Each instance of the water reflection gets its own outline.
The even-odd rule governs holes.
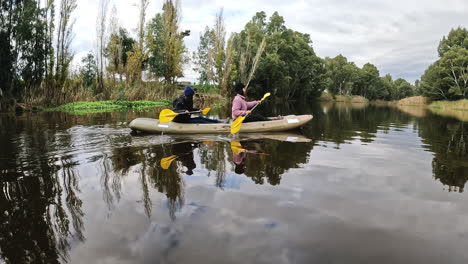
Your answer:
[[[386,107],[358,107],[317,103],[305,105],[277,105],[270,114],[301,113],[314,113],[314,121],[300,132],[292,133],[242,135],[236,138],[223,135],[172,136],[164,135],[131,136],[124,122],[138,116],[157,116],[157,112],[137,113],[112,113],[76,116],[63,114],[31,115],[4,115],[0,116],[0,234],[0,259],[8,263],[49,263],[70,261],[70,251],[79,245],[87,243],[86,227],[95,225],[90,218],[95,212],[86,210],[92,194],[98,193],[99,199],[92,202],[104,205],[109,214],[122,208],[123,201],[128,201],[129,192],[128,187],[135,184],[137,197],[132,205],[141,209],[143,218],[150,219],[163,215],[174,225],[184,217],[183,211],[196,205],[205,208],[211,204],[195,205],[188,189],[195,182],[209,186],[221,193],[230,193],[231,189],[240,190],[246,185],[253,189],[242,190],[247,193],[262,190],[275,197],[288,182],[288,177],[293,177],[298,188],[334,193],[322,182],[313,187],[303,176],[318,170],[324,178],[330,175],[342,177],[357,167],[362,169],[351,184],[386,195],[391,181],[381,180],[379,173],[400,165],[383,162],[377,174],[363,170],[372,164],[360,163],[359,156],[371,152],[383,161],[395,149],[431,156],[427,164],[406,164],[408,170],[429,170],[423,177],[441,190],[462,193],[468,178],[467,143],[468,127],[464,122],[431,114],[426,111],[410,108],[400,111]],[[382,181],[377,183],[360,181],[366,173]],[[392,175],[395,182],[405,176],[408,181],[413,179],[411,175]],[[344,163],[339,166],[320,166],[329,162]],[[359,151],[349,153],[349,147],[356,147]],[[162,199],[165,207],[163,212],[158,204]],[[90,186],[95,177],[99,179],[95,186]],[[346,163],[347,160],[357,160],[357,164]],[[328,159],[319,155],[331,153]],[[381,152],[376,153],[374,148],[380,148]],[[409,183],[405,188],[413,190]]]

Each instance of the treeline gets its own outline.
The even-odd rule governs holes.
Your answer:
[[[191,31],[180,31],[179,26],[181,14],[178,2],[169,0],[164,1],[161,13],[156,14],[146,24],[147,8],[150,0],[140,0],[140,8],[136,38],[131,37],[127,30],[120,26],[116,8],[109,12],[110,0],[98,0],[98,15],[96,19],[96,36],[95,49],[84,57],[78,69],[74,69],[70,66],[75,54],[70,47],[74,37],[73,28],[75,21],[73,14],[79,3],[75,0],[46,1],[28,0],[19,1],[11,0],[0,1],[0,99],[14,99],[46,105],[56,105],[71,101],[87,99],[150,99],[160,98],[171,91],[178,77],[182,77],[182,67],[188,60],[183,42],[183,38],[189,35]],[[148,81],[142,81],[144,76]]]
[[[353,62],[348,62],[347,58],[341,55],[339,55],[334,58],[325,58],[327,91],[335,95],[355,95],[362,96],[371,100],[397,100],[414,95],[416,91],[415,87],[405,80],[401,78],[394,80],[390,74],[380,77],[380,73],[376,66],[370,63],[366,63],[362,68],[357,67]]]
[[[282,99],[309,99],[317,97],[325,90],[334,95],[359,95],[370,99],[395,100],[414,95],[425,95],[437,99],[452,99],[465,98],[468,85],[468,37],[467,29],[459,28],[451,31],[447,38],[443,38],[438,48],[440,59],[428,68],[420,80],[413,85],[400,78],[395,80],[389,75],[381,76],[377,67],[369,63],[359,67],[342,55],[323,59],[315,54],[310,36],[286,27],[284,18],[275,11],[269,19],[264,12],[259,12],[247,23],[242,31],[227,36],[222,8],[217,14],[215,21],[202,32],[198,49],[190,57],[184,43],[184,38],[190,35],[190,30],[182,30],[180,26],[181,12],[180,3],[176,0],[164,0],[161,12],[153,15],[147,14],[148,0],[140,0],[136,35],[132,36],[119,22],[116,6],[110,10],[111,0],[98,0],[97,7],[95,50],[83,58],[77,70],[70,67],[75,53],[70,48],[73,38],[73,13],[77,7],[77,0],[26,0],[20,1],[6,0],[0,2],[0,99],[11,98],[42,105],[55,105],[78,100],[127,99],[151,99],[166,98],[174,94],[178,78],[183,77],[183,66],[191,62],[199,76],[200,87],[208,87],[210,92],[216,92],[226,96],[232,95],[233,83],[241,82],[249,86],[249,93],[254,96],[269,92]]]

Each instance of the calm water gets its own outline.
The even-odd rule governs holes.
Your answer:
[[[158,109],[140,113],[111,113],[75,116],[55,113],[14,115],[0,114],[0,263],[271,263],[468,263],[468,194],[464,188],[468,177],[467,143],[468,125],[454,119],[436,116],[416,108],[399,110],[390,108],[335,106],[314,104],[307,106],[278,106],[269,114],[314,113],[314,120],[301,131],[287,134],[243,135],[234,139],[225,135],[190,136],[150,135],[132,135],[125,123],[138,116],[156,116]]]

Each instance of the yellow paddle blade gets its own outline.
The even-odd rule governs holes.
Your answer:
[[[272,94],[270,93],[266,93],[261,100],[262,102],[264,100]]]
[[[230,132],[231,134],[235,134],[238,133],[241,127],[242,123],[246,117],[247,116],[238,116],[233,122],[231,126]]]
[[[163,169],[165,169],[165,170],[169,168],[171,164],[178,156],[177,155],[174,155],[161,159],[160,164]]]
[[[202,114],[205,115],[212,109],[208,107],[209,108],[206,108],[202,110]]]
[[[179,114],[169,109],[163,109],[160,113],[159,117],[160,123],[164,123],[172,121],[178,114],[179,116]]]
[[[246,151],[246,150],[242,148],[242,146],[239,141],[232,141],[230,144],[232,152],[236,154],[239,154]]]

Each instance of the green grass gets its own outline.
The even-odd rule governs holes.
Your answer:
[[[170,101],[131,101],[118,100],[114,101],[105,101],[83,102],[77,102],[71,103],[56,107],[48,108],[44,108],[40,110],[47,112],[56,111],[66,112],[73,114],[85,114],[94,113],[111,112],[124,111],[129,109],[140,110],[148,108],[156,107],[161,106],[166,106],[170,105]]]

